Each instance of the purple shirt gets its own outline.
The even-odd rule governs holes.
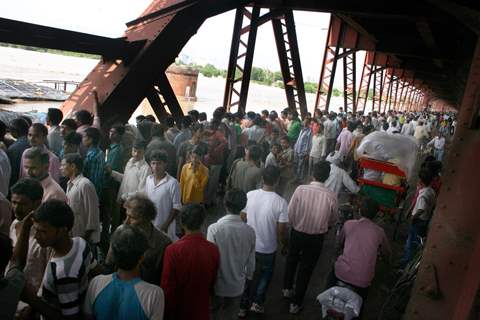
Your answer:
[[[340,143],[339,153],[342,160],[348,155],[353,139],[353,134],[346,128],[344,128],[340,134],[337,139],[337,143]]]
[[[340,241],[345,241],[342,255],[339,256],[335,264],[335,274],[337,278],[348,283],[361,288],[365,288],[369,286],[374,276],[378,250],[381,248],[384,253],[390,253],[390,247],[387,238],[383,229],[379,226],[370,220],[365,218],[357,220],[348,220],[344,225],[340,235]]]

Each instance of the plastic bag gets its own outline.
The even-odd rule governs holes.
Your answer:
[[[317,296],[317,299],[322,306],[322,316],[326,317],[328,309],[331,309],[344,314],[344,320],[350,320],[359,316],[362,306],[363,300],[358,294],[351,290],[347,288],[343,287],[335,286],[323,292]]]
[[[394,159],[400,169],[404,172],[409,180],[416,164],[418,147],[416,140],[412,137],[399,134],[390,134],[383,132],[376,131],[369,134],[363,138],[356,152],[359,157],[365,156],[382,161],[387,161]]]

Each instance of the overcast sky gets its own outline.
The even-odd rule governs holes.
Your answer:
[[[75,5],[73,1],[59,0],[17,0],[13,1],[0,1],[0,17],[77,31],[112,37],[120,37],[126,29],[125,23],[134,19],[147,7],[151,0],[84,0]],[[227,64],[234,20],[234,11],[230,11],[207,20],[182,51],[180,55],[200,64],[211,63],[218,67],[225,68]],[[330,14],[295,11],[295,19],[302,65],[305,81],[318,81]],[[254,66],[275,70],[279,70],[279,66],[271,24],[265,24],[259,28],[254,59]],[[337,72],[335,87],[340,87],[342,75]]]

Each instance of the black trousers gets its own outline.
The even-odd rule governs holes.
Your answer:
[[[323,234],[312,235],[297,231],[292,228],[290,235],[284,280],[284,289],[291,289],[295,286],[295,293],[292,302],[298,305],[302,305],[308,286],[312,274],[322,251],[323,239],[324,238]]]

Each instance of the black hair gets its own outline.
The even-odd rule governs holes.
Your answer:
[[[423,185],[429,186],[431,183],[434,177],[432,172],[430,170],[426,169],[421,169],[419,173],[419,179],[425,184]]]
[[[32,119],[28,116],[24,115],[21,115],[20,118],[24,119],[27,123],[29,127],[31,126],[33,122],[32,123]]]
[[[77,129],[77,125],[74,119],[68,118],[64,120],[63,121],[61,125],[69,128],[74,131]]]
[[[261,113],[263,115],[267,116],[268,118],[269,112],[269,111],[265,109],[266,110],[262,110]]]
[[[1,251],[0,258],[0,271],[4,271],[8,264],[12,256],[13,252],[12,240],[6,235],[2,233],[0,233],[0,253]]]
[[[313,176],[316,181],[324,183],[328,178],[330,174],[331,167],[329,162],[325,161],[320,161],[313,166]]]
[[[117,124],[113,126],[112,125],[112,129],[114,129],[118,135],[123,136],[125,133],[125,126],[122,124]]]
[[[28,134],[29,126],[28,122],[23,118],[16,118],[18,119],[13,119],[10,123],[10,129],[11,131],[15,131],[19,138],[20,137],[25,136]]]
[[[199,115],[199,117],[198,117],[200,121],[204,121],[207,120],[207,116],[205,112],[201,112]]]
[[[220,121],[223,117],[223,116],[226,112],[226,109],[223,107],[219,107],[215,109],[212,116],[213,118]]]
[[[426,168],[431,171],[434,176],[437,176],[441,171],[443,167],[443,165],[441,161],[433,160],[435,161],[430,161],[426,163]]]
[[[139,139],[135,140],[133,144],[133,148],[140,150],[145,150],[147,145],[145,141],[144,140],[140,140]]]
[[[273,186],[278,182],[280,175],[280,170],[279,168],[275,166],[269,165],[263,171],[262,176],[264,184],[268,186]]]
[[[348,121],[347,128],[350,132],[353,132],[356,128],[356,123],[351,121],[349,123]]]
[[[192,119],[192,120],[196,122],[199,118],[199,112],[196,110],[190,110],[188,113]]]
[[[149,221],[154,220],[157,214],[155,206],[153,202],[145,195],[141,193],[136,193],[129,197],[125,203],[125,206],[129,206],[135,214],[144,217],[144,220]]]
[[[239,189],[233,188],[226,192],[224,199],[224,204],[230,213],[235,214],[240,214],[241,211],[245,208],[247,201],[247,197],[245,192]]]
[[[147,118],[143,115],[139,115],[136,117],[136,121],[139,122],[141,122]]]
[[[47,114],[49,121],[54,125],[59,125],[63,118],[63,113],[60,109],[56,108],[49,108]]]
[[[2,121],[0,119],[0,140],[3,139],[4,139],[4,135],[6,134],[7,128],[6,124]]]
[[[71,145],[79,146],[81,143],[82,137],[79,133],[73,132],[69,132],[64,138],[64,143]]]
[[[182,224],[187,230],[191,231],[195,231],[200,230],[205,218],[205,210],[201,205],[197,204],[188,204],[183,207],[181,214],[181,218]]]
[[[295,119],[296,118],[298,117],[298,112],[295,110],[290,110],[289,108],[288,114],[292,115]]]
[[[256,162],[260,160],[262,156],[263,151],[262,150],[257,144],[249,146],[247,148],[249,152],[249,158],[254,161]]]
[[[44,125],[40,123],[35,123],[31,125],[31,128],[36,131],[39,131],[41,134],[42,135],[46,137],[48,134],[48,128]]]
[[[32,201],[41,201],[44,193],[43,188],[41,184],[38,180],[31,178],[22,178],[13,185],[10,190],[12,194],[22,195],[28,197]]]
[[[192,154],[196,154],[201,157],[202,157],[207,154],[208,151],[205,145],[201,144],[199,144],[194,146],[191,152]]]
[[[165,163],[166,165],[168,162],[168,155],[163,151],[159,150],[155,150],[151,152],[148,157],[148,162],[150,163],[153,161],[161,161]]]
[[[145,233],[136,227],[128,225],[121,225],[113,234],[111,238],[111,244],[112,256],[114,263],[119,269],[126,270],[133,270],[137,265],[143,255],[148,248],[148,241]]]
[[[175,125],[175,121],[173,117],[172,116],[168,116],[165,121],[166,125],[170,128],[174,127]]]
[[[82,109],[83,110],[78,110],[75,114],[75,116],[78,121],[81,125],[92,125],[93,123],[93,117],[91,113],[89,111]]]
[[[185,128],[189,128],[192,123],[193,122],[191,117],[189,116],[184,116],[182,119],[182,127]]]
[[[154,137],[164,137],[164,129],[163,125],[159,124],[154,124],[151,129],[151,136]]]
[[[145,120],[147,120],[153,123],[156,123],[156,118],[152,115],[150,115],[152,114],[145,116]]]
[[[23,156],[27,159],[33,159],[38,160],[43,164],[49,164],[49,155],[43,148],[39,147],[33,147],[31,148],[26,150]]]
[[[92,140],[92,144],[97,147],[100,141],[101,134],[99,130],[97,128],[93,127],[90,127],[85,130],[85,135]]]
[[[375,218],[375,217],[379,210],[379,205],[376,201],[369,197],[364,197],[366,198],[363,198],[361,203],[360,210],[361,215],[366,218],[371,219]]]
[[[82,172],[83,168],[83,160],[79,153],[71,153],[70,154],[66,154],[64,155],[64,159],[66,162],[66,163],[75,165],[75,166],[79,172]]]
[[[73,226],[74,222],[74,215],[72,209],[63,201],[52,199],[41,204],[39,208],[35,211],[34,216],[34,220],[37,222],[46,222],[56,228],[61,228],[65,227],[70,231]]]

